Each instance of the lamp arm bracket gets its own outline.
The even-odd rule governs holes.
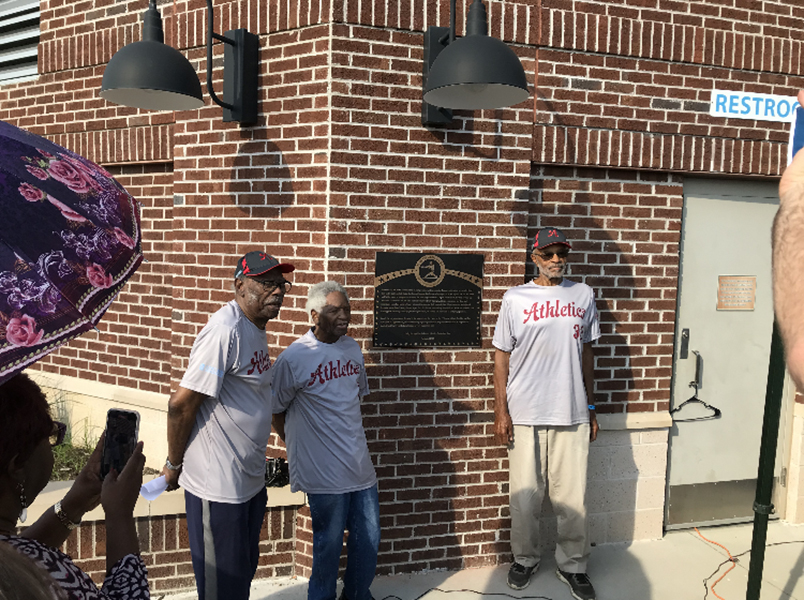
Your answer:
[[[450,12],[449,35],[449,43],[455,42],[456,32],[456,26],[455,22],[456,18],[456,0],[450,0]]]
[[[223,108],[233,110],[234,106],[221,100],[216,94],[213,88],[212,81],[212,74],[213,70],[212,63],[212,42],[213,38],[217,39],[230,44],[235,45],[234,41],[227,38],[219,34],[214,33],[213,20],[213,13],[212,0],[207,0],[208,14],[207,45],[207,88],[211,98],[217,104]]]
[[[227,43],[235,47],[236,43],[236,42],[227,37],[223,35],[217,34],[213,30],[211,34],[213,38],[225,43]]]

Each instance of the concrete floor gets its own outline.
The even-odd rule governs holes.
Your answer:
[[[694,530],[670,531],[661,540],[601,545],[593,549],[588,575],[596,588],[598,600],[687,600],[704,599],[706,592],[703,582],[728,557],[725,550],[703,540]],[[545,559],[526,590],[514,591],[506,586],[507,565],[454,572],[432,572],[381,577],[376,578],[371,588],[375,600],[480,600],[481,596],[496,598],[512,597],[551,600],[573,600],[567,587],[555,577],[555,562],[551,557]],[[774,521],[769,527],[760,600],[804,599],[804,527]],[[746,594],[752,526],[748,524],[705,528],[700,531],[706,537],[723,545],[734,555],[740,555],[735,566],[715,588],[715,593],[725,600],[743,600]],[[306,600],[306,579],[276,579],[253,582],[251,600]],[[193,600],[197,596],[193,593],[167,595],[166,600]],[[731,565],[726,563],[710,581],[710,587]],[[707,599],[714,600],[718,597],[709,591]]]

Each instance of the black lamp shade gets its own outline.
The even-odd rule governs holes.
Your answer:
[[[512,106],[528,99],[529,95],[524,69],[517,55],[501,40],[485,35],[468,35],[454,41],[441,51],[429,71],[423,97],[427,104],[450,109],[491,109]]]
[[[118,51],[108,63],[104,72],[100,96],[107,100],[121,105],[150,110],[186,110],[197,109],[204,105],[200,83],[197,74],[185,56],[177,50],[159,41],[143,40],[125,46]]]

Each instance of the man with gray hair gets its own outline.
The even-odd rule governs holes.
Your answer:
[[[335,600],[338,571],[345,529],[349,531],[347,542],[347,563],[341,600],[373,600],[369,589],[375,574],[380,536],[378,492],[376,475],[369,453],[360,410],[360,399],[369,393],[363,355],[357,342],[346,334],[352,316],[346,289],[333,280],[311,286],[306,304],[314,325],[309,332],[289,346],[277,359],[273,367],[272,389],[275,430],[287,446],[291,490],[307,492],[313,527],[313,565],[308,590],[308,600]]]

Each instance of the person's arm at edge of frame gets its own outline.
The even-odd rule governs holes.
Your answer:
[[[582,354],[582,369],[584,384],[588,405],[594,405],[595,401],[594,390],[594,353],[592,343],[583,343]],[[599,429],[595,410],[589,410],[590,428],[590,441],[595,442]]]
[[[106,576],[110,574],[114,566],[124,557],[130,554],[139,554],[139,542],[133,512],[141,489],[145,459],[143,452],[143,442],[139,442],[133,454],[119,474],[112,470],[104,480],[101,493],[101,503],[105,514],[106,538]]]
[[[178,466],[182,464],[188,438],[192,430],[197,412],[200,406],[207,397],[201,393],[179,386],[177,390],[172,394],[168,404],[167,430],[168,442],[168,459],[172,465]],[[166,479],[168,492],[178,489],[178,482],[181,468],[169,469],[166,464],[162,472]]]
[[[774,221],[772,237],[773,251],[773,282],[774,310],[784,344],[787,367],[799,390],[804,390],[804,314],[801,309],[801,302],[804,297],[804,217],[804,150],[797,153],[793,161],[784,172],[779,185],[780,206]],[[804,89],[797,94],[799,102],[804,108]]]
[[[510,353],[495,348],[494,367],[494,382],[495,404],[494,410],[495,418],[494,424],[495,432],[495,437],[498,443],[506,445],[513,441],[513,426],[507,403],[507,385],[509,374]]]
[[[63,511],[68,520],[74,523],[79,523],[85,513],[97,507],[101,500],[102,481],[100,477],[100,465],[105,436],[104,432],[97,443],[95,448],[73,484],[62,500],[61,505]],[[39,519],[24,530],[21,536],[27,538],[36,540],[46,545],[57,548],[63,544],[71,532],[57,516],[54,507],[43,513]]]

